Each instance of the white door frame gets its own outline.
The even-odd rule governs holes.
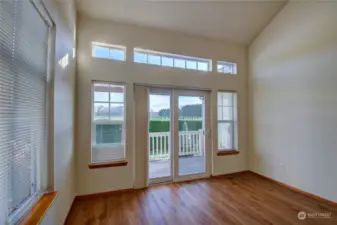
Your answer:
[[[170,106],[171,112],[170,119],[170,133],[171,137],[169,150],[171,159],[170,162],[171,176],[168,176],[156,178],[149,178],[149,170],[150,166],[148,166],[148,174],[149,184],[152,184],[168,182],[177,182],[187,180],[199,179],[202,178],[209,177],[211,173],[211,158],[212,154],[211,147],[211,135],[210,130],[211,126],[210,93],[209,91],[192,90],[186,89],[164,88],[150,87],[148,89],[148,99],[151,94],[161,94],[170,95]],[[179,149],[179,137],[178,139],[179,131],[179,112],[178,97],[180,96],[193,96],[204,97],[205,101],[204,108],[204,121],[205,129],[204,127],[205,139],[205,172],[201,173],[192,174],[186,175],[179,175],[179,155],[178,157]],[[147,163],[150,163],[149,158],[149,151],[147,148]],[[148,143],[148,148],[150,147],[150,143]],[[149,123],[149,116],[147,119]],[[150,106],[150,99],[149,104]],[[149,135],[148,140],[149,142]]]

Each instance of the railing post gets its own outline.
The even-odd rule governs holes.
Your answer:
[[[155,151],[154,158],[155,160],[158,154],[158,137],[156,133],[155,138]]]
[[[192,137],[192,144],[193,154],[197,154],[198,156],[198,148],[197,150],[196,145],[197,133],[195,132],[193,132]]]
[[[150,140],[152,149],[151,147],[150,152],[150,159],[151,157],[151,149],[152,151],[152,156],[154,152],[154,138],[155,137],[151,136],[151,132],[150,134]],[[152,157],[153,159],[153,156]]]
[[[189,131],[188,136],[188,155],[194,154],[192,153],[192,149],[191,146],[192,148],[191,139],[191,134]]]
[[[167,152],[169,158],[170,156],[170,138],[171,134],[172,133],[168,132],[167,143]]]
[[[158,144],[159,148],[158,150],[159,150],[158,158],[161,158],[162,156],[162,135],[163,134],[159,133],[159,139],[158,137],[159,141],[158,140],[159,146]]]
[[[149,159],[151,160],[151,148],[152,150],[151,146],[152,144],[151,140],[151,136],[149,132],[148,148]]]
[[[186,155],[185,154],[185,136],[183,132],[181,133],[182,143],[182,156]]]
[[[161,138],[163,139],[163,154],[164,156],[162,157],[166,158],[166,134],[165,132]]]
[[[199,142],[198,151],[200,156],[204,155],[203,154],[203,138],[204,134],[203,130],[199,130]]]
[[[182,140],[181,139],[181,135],[180,134],[182,133],[178,132],[178,143],[179,141],[178,146],[179,146],[178,149],[179,147],[178,152],[178,156],[182,155],[181,154],[181,147],[182,143],[181,145]]]

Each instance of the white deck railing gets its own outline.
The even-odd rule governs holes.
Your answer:
[[[179,132],[179,140],[178,144],[179,152],[179,156],[201,156],[205,153],[203,152],[204,148],[204,133],[202,129],[198,131],[185,131]],[[149,159],[152,160],[164,160],[170,158],[171,142],[171,137],[170,132],[156,132],[154,133],[149,133],[149,152],[150,150]]]

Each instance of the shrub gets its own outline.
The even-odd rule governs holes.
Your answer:
[[[151,120],[149,126],[149,132],[169,132],[170,130],[170,121],[166,120]],[[200,120],[179,120],[179,131],[183,131],[185,122],[188,129],[188,131],[197,131],[200,129],[202,129],[202,121]]]

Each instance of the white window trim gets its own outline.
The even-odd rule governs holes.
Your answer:
[[[21,220],[25,213],[37,203],[42,196],[43,196],[44,192],[38,192],[38,191],[36,192],[22,203],[21,207],[15,210],[8,218],[8,224],[14,224]]]

